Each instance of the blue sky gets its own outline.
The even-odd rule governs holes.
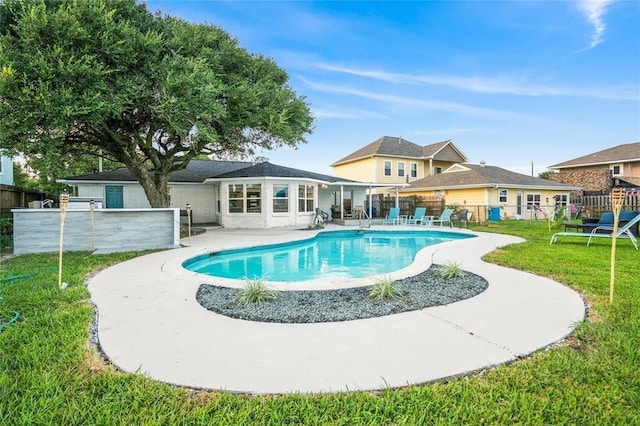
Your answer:
[[[621,144],[640,142],[640,1],[420,1],[400,2],[366,1],[147,1],[148,7],[193,22],[204,22],[224,28],[245,49],[273,58],[288,73],[291,87],[309,103],[315,118],[315,130],[297,150],[283,149],[262,153],[274,163],[331,175],[331,163],[382,136],[400,136],[420,145],[451,139],[473,163],[482,162],[526,174],[543,172],[550,165]]]

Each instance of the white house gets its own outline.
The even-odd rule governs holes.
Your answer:
[[[171,173],[169,177],[170,207],[184,209],[190,204],[194,223],[217,223],[228,228],[258,228],[307,226],[313,223],[315,216],[315,208],[319,208],[328,213],[333,211],[335,216],[340,219],[354,209],[363,209],[374,187],[386,185],[359,182],[272,164],[268,162],[257,163],[228,161],[192,160],[186,169]],[[146,208],[150,206],[142,188],[126,169],[69,177],[58,181],[76,188],[77,196],[103,199],[103,208]]]

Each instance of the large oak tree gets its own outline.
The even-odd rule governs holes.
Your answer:
[[[64,156],[96,155],[100,149],[108,157],[125,165],[143,187],[152,207],[167,207],[170,201],[167,189],[168,173],[185,167],[192,158],[204,153],[220,158],[240,157],[252,154],[256,148],[272,149],[282,146],[297,146],[311,132],[313,121],[308,104],[288,86],[288,76],[273,60],[246,51],[222,29],[208,24],[194,24],[169,16],[151,13],[145,5],[134,0],[2,0],[0,4],[0,137],[3,149],[16,153]]]

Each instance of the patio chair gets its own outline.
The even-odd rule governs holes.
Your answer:
[[[325,212],[319,208],[315,208],[316,213],[314,219],[314,223],[318,223],[318,218],[320,218],[323,223],[329,222],[333,220],[332,216]]]
[[[448,223],[452,227],[451,218],[452,213],[453,215],[454,209],[445,209],[439,217],[432,220],[432,224],[438,224],[443,227],[445,223]]]
[[[410,216],[406,219],[406,224],[411,224],[416,225],[419,223],[421,223],[424,217],[426,212],[426,208],[424,207],[417,207],[415,210],[414,214]]]
[[[613,226],[602,225],[594,228],[589,232],[560,232],[556,233],[551,237],[550,244],[551,244],[557,241],[558,236],[584,237],[588,237],[587,246],[589,246],[593,238],[597,238],[601,237],[608,238],[613,238]],[[629,238],[637,251],[638,249],[638,245],[636,235],[633,234],[634,226],[640,222],[640,214],[637,214],[635,217],[621,227],[619,227],[616,234],[617,238]]]
[[[392,208],[390,208],[389,214],[384,218],[382,223],[383,225],[388,224],[398,224],[400,219],[399,217],[400,209],[396,207]]]
[[[469,225],[470,213],[468,209],[460,209],[462,210],[455,211],[451,216],[451,221],[453,225],[453,223],[454,219],[459,229],[460,228],[462,228],[463,221],[464,223],[466,228],[469,228]]]

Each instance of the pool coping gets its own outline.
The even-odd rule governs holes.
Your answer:
[[[430,382],[471,373],[509,362],[553,344],[567,336],[585,316],[585,305],[579,294],[565,286],[546,278],[483,262],[482,255],[506,245],[522,242],[520,238],[500,234],[475,233],[477,238],[458,240],[423,249],[425,260],[436,262],[458,261],[464,269],[488,279],[489,288],[477,296],[456,303],[383,317],[333,323],[289,324],[260,323],[229,318],[206,310],[197,303],[194,296],[204,276],[175,268],[184,259],[209,250],[310,237],[292,229],[250,230],[217,229],[182,241],[190,247],[149,254],[105,269],[90,280],[88,287],[98,312],[98,336],[101,348],[112,363],[122,370],[181,386],[258,394],[346,392],[356,390],[376,390]],[[336,283],[328,282],[326,288],[335,288]]]

